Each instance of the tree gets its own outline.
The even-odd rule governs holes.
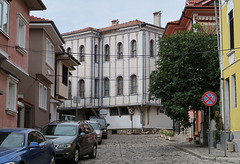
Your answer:
[[[150,94],[150,99],[161,99],[166,113],[170,118],[181,123],[185,127],[190,126],[188,112],[190,109],[199,110],[206,108],[202,101],[202,95],[207,91],[211,91],[219,95],[220,85],[220,74],[217,44],[217,37],[213,34],[206,34],[200,26],[194,26],[191,30],[180,32],[166,37],[160,38],[158,42],[159,50],[158,56],[159,58],[156,63],[157,69],[152,72],[152,78],[149,90]]]

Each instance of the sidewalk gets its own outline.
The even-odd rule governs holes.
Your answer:
[[[208,160],[212,160],[218,162],[225,162],[234,163],[238,163],[240,164],[240,152],[226,152],[226,156],[225,157],[225,152],[217,149],[215,148],[210,148],[210,155],[209,152],[209,148],[206,146],[202,146],[198,144],[193,144],[193,140],[192,142],[187,142],[186,139],[188,136],[189,135],[180,134],[179,135],[175,135],[175,140],[173,141],[166,140],[163,138],[160,139],[163,140],[163,141],[175,147],[176,148],[189,153],[198,157],[202,159]]]

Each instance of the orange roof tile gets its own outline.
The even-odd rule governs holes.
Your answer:
[[[61,34],[63,35],[74,34],[75,33],[87,31],[93,30],[97,31],[99,30],[91,27],[87,27],[87,28],[82,29],[69,32]]]
[[[53,21],[48,19],[36,17],[34,16],[30,16],[30,21],[44,21],[42,22],[49,21]]]

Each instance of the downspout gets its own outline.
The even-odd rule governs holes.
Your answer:
[[[104,50],[103,49],[104,45],[103,47],[103,38],[101,38],[102,40],[102,48],[101,61],[101,71],[100,69],[101,75],[101,97],[100,101],[101,101],[100,105],[100,109],[102,109],[103,103],[103,56],[104,58],[103,54]]]

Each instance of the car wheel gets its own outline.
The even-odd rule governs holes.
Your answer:
[[[92,152],[89,154],[89,158],[96,158],[97,152],[97,147],[95,143],[93,146]]]
[[[54,155],[51,155],[50,161],[49,164],[55,164],[55,159]]]
[[[79,160],[79,150],[80,149],[76,148],[75,149],[72,160],[72,164],[77,164]]]

